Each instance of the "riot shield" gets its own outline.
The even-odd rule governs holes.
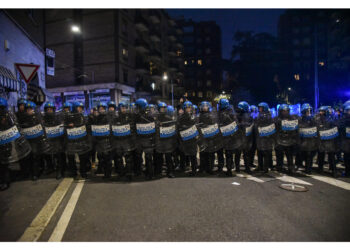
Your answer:
[[[66,129],[66,146],[67,154],[84,154],[92,150],[91,140],[87,126],[85,118],[83,114],[74,112],[75,113],[70,113],[66,115],[65,125]]]
[[[1,164],[7,165],[8,164],[17,162],[22,159],[26,157],[31,151],[31,147],[27,140],[20,133],[19,129],[16,124],[13,116],[7,111],[0,113],[0,160]]]

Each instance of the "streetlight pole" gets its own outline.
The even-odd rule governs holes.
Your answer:
[[[317,23],[315,24],[314,45],[314,82],[314,86],[315,104],[315,110],[317,110],[319,102],[319,94],[318,77],[318,55],[317,34]]]
[[[173,82],[172,77],[171,79],[171,85],[172,99],[172,105],[174,108],[174,95]]]
[[[174,79],[170,78],[171,87],[172,99],[172,106],[174,106],[174,95],[173,84],[173,80]],[[166,81],[168,80],[168,76],[166,72],[164,72],[163,76],[163,80]],[[163,84],[164,86],[165,81]]]

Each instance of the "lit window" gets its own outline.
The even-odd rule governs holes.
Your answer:
[[[192,96],[195,97],[196,93],[194,92],[193,91]]]
[[[124,48],[122,50],[122,55],[124,56],[128,56],[128,50]]]
[[[200,59],[198,59],[198,65],[202,65],[202,60]]]
[[[201,98],[203,97],[203,92],[198,92],[198,97]]]
[[[175,53],[177,53],[177,56],[181,56],[182,52],[179,50]]]
[[[300,75],[298,74],[294,74],[294,79],[298,81],[300,80]]]
[[[195,62],[195,60],[192,60],[192,64],[196,63]]]
[[[319,65],[322,67],[326,64],[322,61],[318,63],[320,64]]]
[[[188,63],[185,59],[184,64],[185,65],[189,64]]]

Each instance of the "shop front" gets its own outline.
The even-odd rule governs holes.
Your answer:
[[[99,84],[93,84],[87,85],[71,86],[59,88],[51,88],[49,89],[53,94],[55,101],[56,107],[62,107],[63,103],[67,101],[72,103],[76,101],[80,101],[84,103],[87,113],[92,108],[100,101],[106,102],[111,101],[115,101],[117,105],[120,102],[125,102],[129,104],[131,101],[135,92],[134,88],[123,84],[115,83],[103,83]]]

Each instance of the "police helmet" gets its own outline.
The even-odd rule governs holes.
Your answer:
[[[221,100],[220,98],[218,105],[220,110],[223,110],[229,108],[230,105],[228,99],[224,98],[222,98]]]
[[[183,109],[190,108],[193,106],[192,102],[188,101],[185,101],[183,104]]]
[[[0,107],[4,107],[7,108],[8,106],[7,100],[3,98],[0,97]]]
[[[239,102],[237,106],[239,106],[237,107],[245,112],[249,112],[250,111],[250,107],[248,103],[246,101],[243,101]]]
[[[269,105],[267,104],[268,103],[262,102],[258,104],[258,108],[262,107],[263,108],[263,112],[268,112],[269,110]]]
[[[135,105],[140,108],[143,109],[147,108],[148,104],[147,100],[143,98],[140,98],[136,100]]]

